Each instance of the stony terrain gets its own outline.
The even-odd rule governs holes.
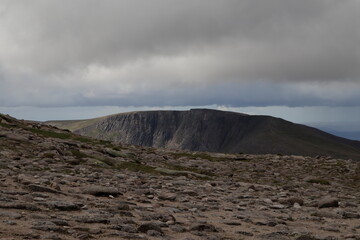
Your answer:
[[[235,239],[295,239],[299,240],[326,239],[360,239],[360,162],[322,156],[312,157],[269,155],[227,154],[173,151],[119,144],[82,137],[63,130],[33,122],[19,121],[8,116],[0,115],[0,239],[148,239]]]
[[[123,113],[87,120],[53,121],[48,123],[60,128],[67,129],[84,136],[142,146],[182,150],[233,153],[262,154],[276,154],[309,156],[326,155],[346,159],[350,158],[360,160],[360,142],[338,137],[308,126],[292,123],[279,118],[268,116],[260,116],[208,109],[192,109],[188,111],[148,111]]]

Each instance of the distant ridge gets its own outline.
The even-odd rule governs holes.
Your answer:
[[[360,141],[354,141],[332,135],[314,128],[269,116],[256,116],[239,113],[207,109],[192,109],[188,111],[149,111],[122,113],[89,120],[61,121],[50,121],[48,124],[67,129],[79,134],[96,138],[121,142],[137,145],[174,149],[184,149],[188,150],[230,153],[273,154],[286,154],[312,156],[325,155],[342,158],[360,159]]]

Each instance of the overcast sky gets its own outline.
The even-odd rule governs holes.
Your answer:
[[[360,106],[360,1],[356,0],[159,0],[30,0],[0,0],[0,110],[12,113],[24,109],[40,108],[49,112],[41,118],[53,119],[51,113],[64,111],[63,118],[74,118],[78,116],[66,110],[82,107],[89,115],[89,110],[105,106],[109,109],[130,109],[183,108],[187,106],[214,106],[218,108],[236,109],[250,107],[274,109],[273,106],[297,107],[293,109],[333,108],[335,120],[338,109],[346,109],[353,114]],[[355,117],[352,121],[360,120],[360,112]],[[35,112],[30,118],[39,119]]]

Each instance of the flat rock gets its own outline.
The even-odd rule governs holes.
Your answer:
[[[177,195],[176,194],[168,193],[162,193],[160,194],[159,194],[158,198],[161,200],[175,201],[177,197]]]
[[[328,197],[324,198],[318,201],[318,207],[321,208],[326,208],[339,207],[339,203],[338,199],[334,198],[333,198]]]
[[[80,210],[82,206],[85,206],[81,203],[70,202],[60,201],[50,201],[52,202],[47,202],[46,205],[51,208],[57,209],[63,211],[73,211]]]
[[[83,193],[84,193],[99,197],[109,197],[110,195],[116,197],[123,194],[118,190],[119,189],[113,187],[95,186],[91,186],[89,187],[83,188]]]
[[[54,189],[48,187],[44,187],[44,186],[33,184],[31,184],[26,187],[26,188],[31,191],[36,192],[41,192],[56,193],[60,193],[60,192]]]
[[[196,225],[190,228],[190,231],[211,232],[218,232],[218,230],[214,225],[210,224],[199,224],[197,225]]]
[[[145,223],[140,225],[137,230],[140,232],[146,233],[147,232],[150,230],[153,230],[158,232],[163,233],[163,232],[159,226],[158,224],[150,222],[151,223]]]

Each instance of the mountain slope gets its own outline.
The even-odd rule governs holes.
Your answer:
[[[313,157],[271,155],[229,154],[203,152],[199,153],[133,146],[83,137],[70,132],[36,122],[22,121],[0,114],[0,240],[44,239],[59,239],[63,240],[94,239],[110,240],[123,239],[216,239],[220,240],[263,239],[295,240],[306,239],[360,239],[359,221],[360,217],[360,162],[326,157]]]
[[[55,121],[47,123],[60,127],[70,129],[76,133],[101,139],[122,142],[136,145],[176,149],[183,149],[195,151],[204,151],[229,153],[276,154],[288,154],[314,156],[319,155],[329,155],[335,157],[360,159],[360,142],[334,136],[314,128],[292,123],[281,119],[268,116],[254,116],[238,113],[204,109],[193,109],[189,111],[151,111],[124,113],[96,119],[73,121]]]

